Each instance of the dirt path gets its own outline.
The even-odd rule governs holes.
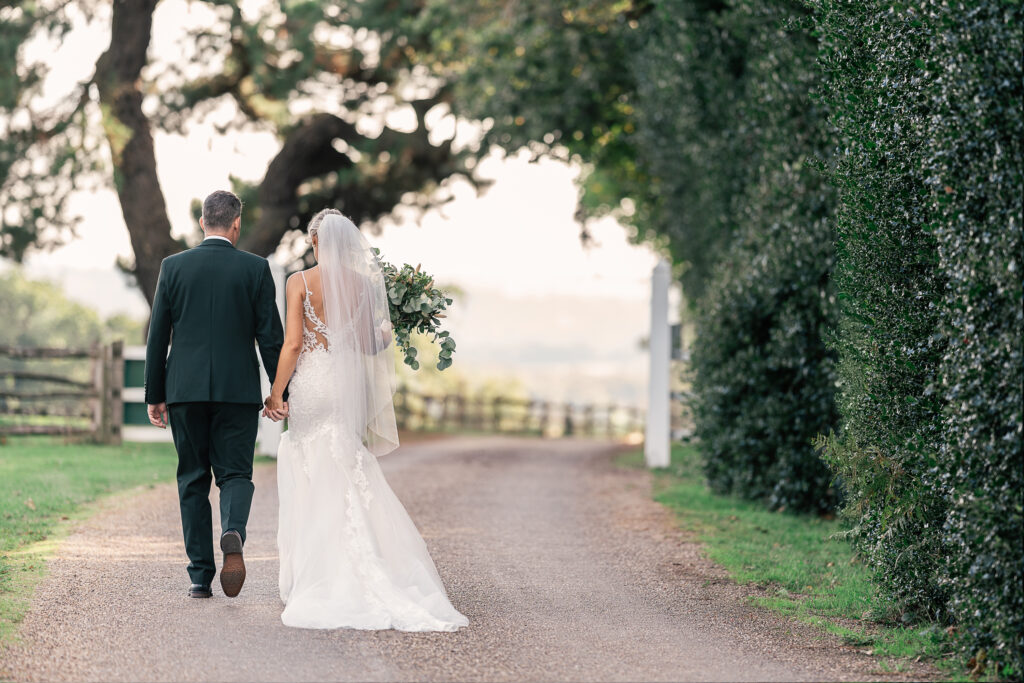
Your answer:
[[[385,473],[425,537],[454,604],[470,618],[470,627],[454,634],[296,630],[282,626],[276,586],[276,486],[273,466],[257,470],[255,500],[246,552],[249,576],[241,596],[231,601],[216,590],[213,600],[188,599],[175,488],[165,485],[124,500],[87,521],[65,541],[23,624],[20,644],[0,653],[0,680],[299,680],[863,680],[893,677],[878,670],[872,659],[814,630],[745,605],[746,589],[731,584],[673,524],[669,513],[651,500],[648,473],[613,467],[609,447],[588,442],[465,438],[429,441],[405,447],[381,460]]]

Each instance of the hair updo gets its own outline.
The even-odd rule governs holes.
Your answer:
[[[335,215],[344,216],[340,210],[333,208],[326,208],[316,213],[311,219],[308,225],[307,231],[310,240],[316,235],[323,220],[327,215]]]

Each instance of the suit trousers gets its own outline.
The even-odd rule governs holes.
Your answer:
[[[257,434],[260,408],[252,404],[207,402],[170,404],[168,409],[173,440],[178,454],[177,482],[186,553],[190,561],[188,572],[193,583],[209,585],[216,574],[212,526],[212,513],[209,498],[211,480],[215,481],[220,491],[221,533],[231,530],[238,531],[244,543],[254,488],[252,481],[254,450]]]

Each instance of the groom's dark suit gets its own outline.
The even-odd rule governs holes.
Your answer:
[[[179,459],[177,477],[185,544],[190,563],[188,570],[193,583],[209,585],[215,574],[210,497],[211,470],[220,490],[222,531],[236,529],[244,540],[253,492],[252,475],[253,459],[262,395],[254,340],[258,344],[265,368],[273,381],[284,334],[275,300],[275,287],[267,259],[235,249],[229,241],[208,237],[201,245],[163,260],[152,310],[146,357],[145,402],[150,405],[167,402],[171,431]]]

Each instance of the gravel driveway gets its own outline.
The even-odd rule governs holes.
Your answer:
[[[0,653],[0,680],[216,680],[220,681],[411,680],[870,680],[895,676],[879,671],[873,659],[812,628],[746,605],[750,589],[733,585],[672,522],[671,514],[651,499],[648,473],[614,467],[612,449],[603,443],[476,437],[426,441],[407,446],[380,460],[386,475],[424,535],[454,605],[469,617],[471,626],[456,633],[419,633],[291,630],[280,623],[276,579],[276,486],[273,466],[256,469],[256,493],[246,552],[248,579],[239,598],[224,598],[217,583],[213,600],[189,600],[175,488],[166,484],[117,501],[81,525],[63,544],[22,626],[20,643]],[[919,668],[908,675],[918,679],[930,673]]]

